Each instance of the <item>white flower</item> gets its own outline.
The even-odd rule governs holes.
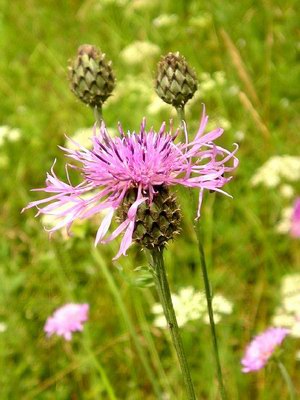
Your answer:
[[[280,293],[281,295],[281,302],[279,307],[275,311],[272,322],[276,326],[280,326],[285,327],[290,329],[290,335],[299,338],[300,336],[300,274],[294,274],[285,276],[282,280]]]
[[[7,324],[3,323],[5,322],[0,322],[0,333],[4,333],[7,329]]]
[[[221,85],[221,86],[225,84],[226,82],[226,75],[224,71],[217,71],[213,73],[213,76],[217,84]]]
[[[21,136],[21,132],[20,130],[16,128],[12,128],[8,126],[4,125],[5,126],[0,126],[0,146],[4,144],[5,141],[9,141],[14,142],[19,140]]]
[[[150,104],[147,106],[146,113],[150,115],[156,115],[160,113],[161,112],[169,112],[170,114],[173,113],[173,107],[166,103],[162,100],[157,95],[153,94]]]
[[[218,294],[213,297],[212,304],[213,309],[214,313],[214,321],[215,323],[219,323],[222,317],[222,314],[231,314],[232,312],[233,307],[232,303],[227,300],[226,298],[221,295],[218,295]],[[209,324],[209,316],[206,314],[204,318],[204,322],[208,324]]]
[[[209,121],[208,124],[208,129],[212,129],[211,130],[218,128],[216,127],[220,127],[224,129],[225,131],[230,129],[231,127],[231,123],[225,118],[221,116],[216,118],[215,118]]]
[[[245,133],[242,131],[239,130],[234,133],[234,137],[237,142],[242,142],[245,138]]]
[[[205,323],[209,323],[206,300],[204,293],[195,291],[193,287],[189,286],[180,289],[178,294],[172,294],[172,300],[178,324],[178,326],[182,326],[190,321],[200,319]],[[217,294],[213,298],[213,307],[215,315],[215,322],[218,323],[224,314],[230,314],[232,311],[232,303],[222,296]],[[167,324],[161,304],[155,303],[152,307],[152,312],[155,316],[154,325],[160,328],[166,328]]]
[[[294,182],[300,179],[300,157],[287,155],[280,156],[273,156],[264,164],[259,168],[251,179],[251,184],[254,186],[261,184],[267,187],[275,187],[279,185],[282,181]]]
[[[81,146],[88,148],[92,148],[92,143],[91,138],[93,134],[93,129],[92,127],[90,128],[82,128],[76,131],[70,138],[70,140],[68,137],[65,144],[66,148],[71,149],[73,150],[78,148],[78,144]]]
[[[293,211],[293,207],[285,207],[287,208],[283,208],[281,212],[281,218],[275,227],[276,232],[282,234],[286,234],[290,231],[291,227],[291,220]]]
[[[292,198],[294,195],[294,190],[292,186],[288,184],[284,184],[280,186],[279,191],[282,197],[288,199]]]
[[[129,65],[135,65],[144,63],[147,59],[150,60],[156,56],[160,53],[160,48],[156,45],[150,42],[146,41],[137,41],[132,43],[123,49],[120,54],[124,62]]]
[[[150,102],[150,100],[153,96],[153,90],[151,80],[147,79],[142,76],[139,78],[131,75],[127,75],[122,81],[118,82],[118,85],[117,85],[113,95],[107,100],[107,104],[113,104],[121,100],[128,98],[128,96],[143,97],[141,98],[145,99]]]
[[[161,14],[153,20],[153,25],[157,27],[164,28],[177,24],[178,19],[178,15],[174,14]]]
[[[213,90],[216,86],[216,82],[212,79],[208,79],[206,80],[201,82],[200,85],[200,90],[202,90],[204,92],[209,92]]]
[[[282,279],[281,288],[281,292],[283,296],[287,296],[299,293],[300,289],[300,273],[296,274],[293,274],[284,276]]]

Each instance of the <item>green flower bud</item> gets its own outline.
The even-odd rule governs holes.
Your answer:
[[[155,89],[160,98],[165,102],[172,105],[176,108],[183,108],[187,101],[192,98],[197,88],[197,79],[194,70],[189,67],[184,57],[178,53],[169,53],[162,58],[158,65],[157,75],[155,83]]]
[[[80,46],[78,49],[77,57],[69,62],[69,77],[71,84],[71,89],[76,96],[82,101],[92,107],[97,107],[101,110],[102,105],[111,94],[115,86],[115,79],[111,65],[111,61],[106,61],[106,55],[102,53],[99,49],[94,46],[85,44]]]

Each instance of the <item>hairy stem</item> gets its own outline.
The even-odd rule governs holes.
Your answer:
[[[177,354],[183,377],[186,389],[188,395],[187,399],[192,400],[196,400],[194,389],[188,365],[181,338],[173,305],[169,286],[164,264],[163,256],[163,252],[158,249],[155,249],[151,251],[153,262],[154,277],[157,290],[171,334],[172,340]]]

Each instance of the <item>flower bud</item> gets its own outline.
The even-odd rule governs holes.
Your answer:
[[[183,108],[187,101],[192,98],[197,88],[197,79],[194,70],[189,67],[184,57],[178,53],[169,53],[161,59],[161,60],[158,64],[158,69],[155,84],[155,88],[158,95],[164,102],[171,104],[176,108]]]
[[[106,61],[106,55],[102,53],[99,49],[94,46],[85,44],[80,46],[78,49],[77,57],[69,62],[69,77],[71,84],[71,89],[76,96],[82,101],[92,107],[97,107],[101,109],[102,105],[111,94],[115,86],[115,79],[111,65],[111,61]]]

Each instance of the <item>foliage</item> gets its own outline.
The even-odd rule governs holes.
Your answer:
[[[158,55],[179,50],[200,77],[199,94],[187,106],[187,119],[190,130],[194,133],[201,113],[201,102],[205,102],[212,125],[222,124],[227,129],[219,145],[229,148],[234,141],[240,141],[240,166],[228,189],[234,199],[211,194],[205,195],[202,221],[211,280],[215,291],[220,292],[234,304],[233,313],[223,319],[217,327],[221,357],[230,399],[251,399],[266,400],[288,398],[276,367],[271,364],[264,370],[251,375],[242,375],[240,362],[245,346],[253,335],[269,326],[276,306],[280,303],[279,292],[282,275],[299,271],[300,255],[298,242],[287,235],[279,235],[274,228],[285,203],[277,190],[251,186],[250,181],[256,170],[272,156],[285,154],[296,155],[300,144],[296,112],[298,68],[296,62],[296,32],[297,20],[295,0],[226,2],[218,0],[209,1],[79,0],[57,2],[32,0],[3,2],[0,22],[1,33],[0,88],[2,95],[0,111],[1,123],[21,131],[19,140],[5,139],[0,148],[1,185],[0,292],[0,369],[0,399],[107,399],[102,367],[118,399],[156,399],[155,390],[170,394],[170,400],[183,398],[183,389],[175,355],[171,349],[168,333],[154,326],[151,308],[157,299],[146,272],[146,256],[133,247],[127,256],[112,264],[111,258],[117,253],[117,243],[93,249],[96,225],[92,223],[75,229],[74,236],[68,239],[58,232],[50,241],[33,211],[20,215],[21,209],[38,195],[28,190],[44,185],[45,172],[57,157],[57,174],[64,175],[62,152],[56,147],[65,143],[65,134],[72,135],[77,129],[93,126],[93,113],[75,98],[68,87],[66,65],[81,43],[94,43],[112,60],[117,80],[116,92],[104,106],[103,112],[108,127],[116,128],[119,119],[125,128],[137,130],[144,114],[151,125],[158,129],[162,120],[176,119],[170,107],[157,106],[153,82]],[[182,233],[166,251],[166,263],[173,292],[192,284],[198,290],[203,290],[196,242],[191,225],[195,214],[187,191],[179,190],[178,195],[184,217]],[[199,399],[216,399],[217,392],[208,326],[199,320],[189,325],[182,333]],[[90,304],[90,317],[82,335],[77,333],[70,344],[58,338],[46,339],[43,329],[46,319],[58,306],[71,301]],[[286,343],[283,360],[300,392],[295,355],[300,340],[292,339]],[[131,62],[123,49],[137,41],[151,43],[161,49]]]

